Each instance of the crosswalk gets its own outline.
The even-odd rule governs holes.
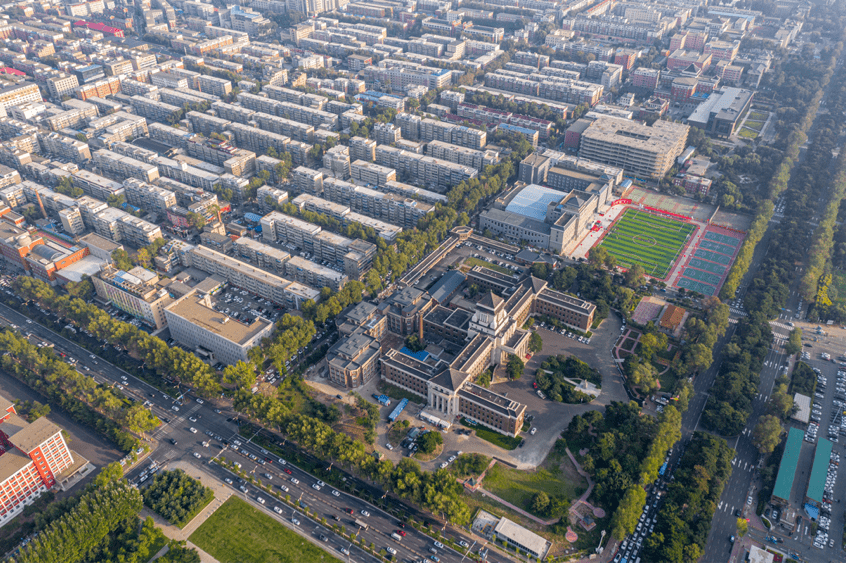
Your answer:
[[[768,400],[769,396],[769,395],[758,393],[756,397],[755,398],[762,401],[762,402],[766,402]]]
[[[750,466],[754,468],[754,464],[750,464],[748,461],[742,462],[735,457],[732,461],[731,464],[739,470],[743,470],[745,471],[750,469]]]
[[[730,309],[731,313],[741,317],[746,316],[748,315],[745,311],[732,307],[730,307]]]
[[[201,404],[193,403],[191,408],[183,412],[175,419],[171,420],[171,422],[162,426],[153,436],[154,438],[159,439],[166,436],[172,432],[176,424],[184,421],[189,416],[201,408]]]
[[[774,328],[780,328],[784,329],[789,332],[793,330],[793,328],[788,325],[781,323],[777,321],[770,321],[770,326]]]

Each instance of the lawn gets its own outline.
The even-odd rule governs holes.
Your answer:
[[[422,404],[426,402],[422,397],[398,387],[385,382],[380,382],[378,386],[379,392],[384,394],[393,399],[400,401],[403,399],[408,399],[411,404]]]
[[[744,126],[738,133],[739,136],[744,138],[751,139],[756,139],[759,133]]]
[[[768,118],[769,113],[757,112],[750,112],[748,116],[748,119],[764,121]]]
[[[189,537],[190,541],[211,555],[221,563],[340,563],[340,561],[298,535],[270,516],[252,507],[242,500],[234,496],[229,499]],[[304,521],[304,526],[310,526],[310,522]]]
[[[529,511],[532,498],[537,492],[543,492],[552,497],[565,497],[571,501],[583,493],[587,488],[587,482],[577,471],[567,456],[560,453],[554,448],[543,463],[536,470],[518,470],[499,463],[488,471],[483,482],[484,488],[508,502]]]
[[[647,274],[659,279],[664,279],[668,274],[672,265],[683,249],[690,235],[695,229],[694,225],[667,217],[650,214],[630,207],[614,224],[600,242],[600,246],[606,248],[610,254],[616,258],[620,266],[628,268],[636,264],[641,265]]]
[[[508,269],[484,260],[478,259],[473,257],[469,257],[465,259],[464,263],[468,265],[472,268],[474,266],[480,266],[485,267],[504,274],[513,275],[512,271]]]
[[[757,132],[760,132],[764,125],[765,121],[753,121],[747,120],[744,124],[744,126]]]
[[[468,428],[472,429],[478,437],[504,449],[509,450],[515,450],[522,441],[521,437],[514,437],[505,435],[477,424],[474,425],[467,422],[466,418],[461,418],[461,424]]]

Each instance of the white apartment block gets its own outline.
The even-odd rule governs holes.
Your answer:
[[[100,149],[94,152],[94,164],[104,172],[122,180],[129,178],[134,178],[144,182],[155,182],[159,177],[159,168],[155,165],[140,161],[130,157],[122,155],[107,149]]]

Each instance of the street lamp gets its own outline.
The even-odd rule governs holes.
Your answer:
[[[606,535],[606,530],[601,530],[601,535],[598,546],[597,546],[596,550],[595,550],[597,554],[601,553],[602,550],[601,545],[605,535]]]

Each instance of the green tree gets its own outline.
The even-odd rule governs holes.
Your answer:
[[[437,447],[443,444],[443,437],[441,433],[436,431],[431,431],[422,435],[418,440],[418,447],[422,453],[427,454],[434,452]]]
[[[768,454],[772,452],[778,444],[783,430],[779,418],[772,415],[764,415],[759,420],[753,431],[752,441],[761,454]]]
[[[110,483],[117,481],[123,477],[123,468],[118,462],[113,462],[104,467],[97,476],[94,481],[95,487],[99,489],[105,487]]]
[[[789,355],[795,355],[801,350],[802,346],[802,332],[801,328],[797,327],[790,331],[790,333],[788,341],[785,345],[785,352]]]
[[[255,366],[251,363],[246,363],[239,360],[236,364],[227,366],[223,372],[223,382],[227,384],[233,385],[238,389],[251,389],[256,383],[256,375]]]
[[[550,505],[550,498],[545,492],[539,491],[533,496],[530,503],[530,509],[533,513],[541,516],[545,515]]]
[[[126,199],[124,195],[110,195],[107,200],[107,204],[112,207],[120,208],[126,203]]]
[[[542,351],[543,347],[543,339],[537,331],[533,331],[530,337],[529,348],[530,353],[537,353]]]
[[[201,230],[206,224],[206,220],[204,216],[198,213],[189,211],[186,215],[186,217],[188,224],[197,230]]]
[[[121,270],[127,271],[133,268],[133,264],[128,253],[124,249],[120,248],[113,251],[111,256],[114,263],[115,267]]]
[[[425,343],[421,340],[417,334],[410,334],[405,340],[405,346],[413,352],[417,352],[421,351],[425,349]]]
[[[633,486],[628,488],[623,496],[617,509],[614,513],[611,522],[611,532],[614,537],[621,538],[625,537],[633,533],[636,527],[646,501],[646,492],[641,486]]]
[[[512,353],[509,357],[506,367],[506,370],[510,379],[515,380],[519,379],[522,376],[525,366],[524,362],[517,356]]]
[[[632,288],[636,288],[643,284],[645,272],[644,268],[640,264],[636,264],[626,271],[624,276],[626,285]]]

